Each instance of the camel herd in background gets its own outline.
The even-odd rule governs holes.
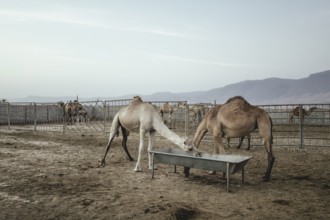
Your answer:
[[[180,102],[179,101],[177,105],[172,105],[168,102],[166,102],[160,107],[159,112],[161,115],[165,124],[171,121],[172,115],[175,112],[181,110],[185,111],[187,110],[189,119],[190,118],[192,118],[192,121],[194,125],[200,123],[210,108],[206,105],[202,104],[198,104],[188,105],[187,102]],[[168,116],[166,118],[165,114],[166,115]]]
[[[169,102],[165,102],[162,106],[158,106],[154,105],[158,112],[161,116],[164,123],[166,124],[170,123],[172,119],[172,115],[176,112],[180,110],[187,111],[189,117],[194,125],[198,125],[209,111],[212,108],[207,105],[203,104],[196,104],[188,105],[187,102],[179,102],[176,104],[170,104]],[[88,112],[83,106],[83,105],[76,100],[72,101],[65,103],[61,100],[57,104],[63,109],[64,117],[66,120],[68,125],[73,125],[75,121],[78,125],[80,121],[81,122],[87,122],[89,118]],[[289,124],[293,124],[293,118],[296,117],[300,118],[299,115],[301,112],[302,114],[301,120],[304,121],[305,117],[310,115],[314,111],[318,109],[317,107],[312,107],[308,110],[305,109],[299,106],[297,106],[290,112],[289,117],[289,121],[288,119]],[[245,137],[241,137],[237,147],[238,149],[241,145]],[[248,141],[249,141],[248,150],[250,147],[250,135],[247,135]],[[230,138],[227,138],[228,147],[229,145]]]

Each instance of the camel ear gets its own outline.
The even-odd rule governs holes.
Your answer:
[[[184,142],[185,145],[189,144],[188,143],[188,137],[183,138],[185,139]]]
[[[184,144],[187,145],[193,145],[193,142],[187,137],[185,137],[185,139]]]

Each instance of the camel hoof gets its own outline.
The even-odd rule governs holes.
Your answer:
[[[134,172],[142,172],[142,169],[134,169]]]
[[[208,174],[212,175],[216,175],[216,171],[209,171]]]
[[[126,158],[130,161],[134,161],[135,160],[131,157],[128,157]]]
[[[265,176],[262,177],[263,181],[266,182],[270,182],[270,177],[265,175]]]
[[[159,169],[157,167],[151,168],[153,167],[150,168],[149,166],[149,170],[154,170],[152,169],[157,170]]]
[[[193,155],[195,157],[201,157],[202,155],[202,153],[200,152],[194,152]]]
[[[99,161],[99,166],[97,167],[105,167],[105,163],[106,162],[102,161],[100,163]]]

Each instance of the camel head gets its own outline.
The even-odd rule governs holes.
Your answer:
[[[196,157],[201,155],[202,152],[197,149],[194,144],[193,141],[186,137],[184,142],[183,142],[182,146],[181,146],[183,150],[187,152],[190,151],[192,152],[195,157],[196,155]]]
[[[312,112],[318,109],[317,107],[312,107],[308,110],[311,112]]]
[[[64,106],[64,102],[62,101],[61,101],[57,102],[57,104],[58,106],[63,108]]]

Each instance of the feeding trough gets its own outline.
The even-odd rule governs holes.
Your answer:
[[[244,167],[247,163],[252,157],[250,156],[233,155],[217,154],[214,155],[206,153],[202,153],[199,157],[194,156],[191,152],[185,152],[179,149],[165,148],[149,151],[152,155],[152,178],[154,178],[154,164],[159,163],[170,164],[176,166],[182,166],[187,167],[221,172],[226,173],[227,179],[227,192],[229,189],[229,183],[230,175],[241,171],[242,181],[242,185],[244,182]]]

